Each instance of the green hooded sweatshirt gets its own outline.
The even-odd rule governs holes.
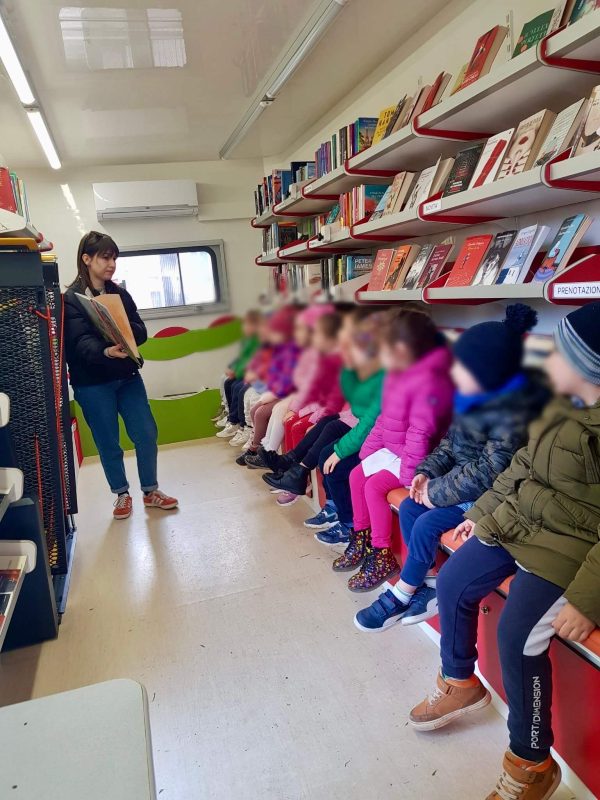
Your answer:
[[[340,378],[343,395],[350,405],[352,413],[359,421],[356,426],[341,438],[333,447],[340,460],[358,452],[374,424],[381,411],[381,402],[384,371],[379,371],[362,381],[354,370],[343,369]]]
[[[474,533],[483,541],[502,545],[523,568],[565,589],[565,598],[589,618],[600,626],[600,401],[592,407],[576,407],[567,400],[557,399],[548,405],[541,418],[531,425],[529,443],[514,456],[511,466],[498,477],[492,488],[482,496],[466,516],[477,523]]]
[[[258,336],[243,337],[240,342],[240,352],[236,359],[230,364],[229,368],[234,372],[235,378],[241,380],[244,376],[247,365],[257,350],[260,344]]]

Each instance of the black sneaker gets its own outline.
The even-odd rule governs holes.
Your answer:
[[[267,484],[273,488],[279,489],[297,495],[305,495],[307,487],[309,475],[309,470],[305,467],[299,464],[294,464],[281,476],[267,474],[262,477]]]
[[[260,448],[255,452],[248,451],[245,455],[245,465],[251,469],[271,469],[265,458],[265,453],[264,449]]]
[[[275,451],[262,451],[262,458],[272,472],[276,474],[282,474],[290,468],[295,462],[293,457],[289,454],[280,455]]]
[[[246,461],[246,457],[247,453],[242,453],[235,459],[235,463],[241,466],[247,466]]]

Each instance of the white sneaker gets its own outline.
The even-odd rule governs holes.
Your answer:
[[[234,436],[239,430],[239,426],[229,423],[227,423],[225,427],[215,435],[219,438],[230,438]]]
[[[230,439],[229,444],[230,446],[235,447],[241,446],[246,440],[245,434],[243,429],[239,429],[235,435]]]
[[[228,423],[228,414],[226,413],[215,422],[216,427],[225,428]]]
[[[247,452],[251,447],[254,436],[254,429],[251,427],[247,427],[246,430],[248,431],[247,435],[247,439],[242,447],[242,452]]]
[[[218,413],[210,420],[214,422],[214,423],[218,422],[226,413],[223,407],[221,407]]]

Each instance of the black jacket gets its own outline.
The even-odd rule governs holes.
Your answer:
[[[551,396],[542,378],[535,373],[529,373],[527,383],[521,388],[512,392],[497,395],[484,404],[456,417],[446,436],[439,445],[416,469],[416,473],[425,474],[430,480],[428,490],[430,500],[436,507],[444,507],[475,501],[491,487],[495,480],[510,464],[513,456],[527,441],[529,424],[538,417]]]
[[[65,351],[70,375],[70,381],[73,387],[101,384],[134,376],[139,372],[137,365],[130,359],[110,359],[104,355],[104,350],[112,344],[106,341],[97,331],[76,295],[85,293],[85,289],[76,284],[68,289],[64,296],[65,317],[64,330]],[[139,315],[134,301],[128,292],[112,282],[107,282],[105,288],[106,294],[120,294],[136,343],[141,346],[148,338],[145,325]]]

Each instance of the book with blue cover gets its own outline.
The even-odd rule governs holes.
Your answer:
[[[567,218],[563,222],[545,257],[532,280],[536,282],[543,282],[551,278],[565,266],[591,223],[591,218],[584,214],[578,214]]]

